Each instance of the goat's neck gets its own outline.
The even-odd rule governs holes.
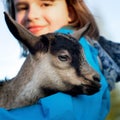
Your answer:
[[[19,72],[15,78],[14,82],[18,82],[20,85],[20,83],[25,85],[26,84],[31,80],[34,73],[34,70],[36,65],[34,61],[34,60],[31,55],[28,55],[28,56],[22,66]]]
[[[0,87],[0,91],[1,93],[3,88],[3,90],[5,89],[9,91],[9,93],[13,92],[14,94],[17,93],[29,83],[31,82],[29,81],[32,81],[34,74],[35,69],[37,64],[38,63],[34,62],[34,60],[30,54],[26,59],[21,68],[19,72],[16,77],[12,78],[14,79],[8,80],[8,81],[4,83],[2,87]]]

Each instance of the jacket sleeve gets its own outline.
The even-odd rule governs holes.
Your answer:
[[[99,43],[103,48],[111,57],[116,63],[120,68],[120,43],[109,41],[111,40],[108,40],[101,36],[99,39]]]
[[[120,69],[120,43],[109,41],[111,40],[108,40],[102,36],[100,36],[99,41],[98,41],[101,46],[109,55],[112,59],[117,65]],[[120,76],[119,73],[116,81],[120,81]]]

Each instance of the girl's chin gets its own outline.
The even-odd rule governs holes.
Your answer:
[[[31,32],[33,35],[38,36],[49,33],[47,32]]]
[[[51,30],[53,31],[49,30],[42,30],[38,31],[30,31],[33,35],[38,36],[50,33],[53,33],[57,30]]]

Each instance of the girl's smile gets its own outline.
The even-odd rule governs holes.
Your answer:
[[[31,33],[36,34],[43,30],[43,28],[44,30],[46,26],[36,25],[32,25],[34,26],[28,26],[27,28]]]

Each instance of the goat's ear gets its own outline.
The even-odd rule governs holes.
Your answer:
[[[87,31],[88,31],[90,27],[90,23],[87,23],[84,27],[75,31],[72,35],[72,36],[78,40],[83,36],[84,36]]]
[[[19,39],[17,40],[21,42],[29,49],[30,53],[32,51],[34,51],[34,46],[38,41],[40,38],[41,37],[37,37],[33,35],[26,29],[22,26],[20,25],[14,20],[5,12],[4,11],[5,19],[6,23],[10,31],[16,39]]]

